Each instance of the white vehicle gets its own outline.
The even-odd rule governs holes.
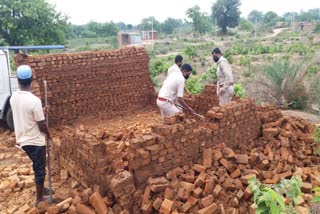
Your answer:
[[[18,91],[18,83],[17,78],[15,72],[11,72],[10,63],[9,50],[23,50],[26,54],[27,50],[53,49],[64,49],[64,46],[60,45],[54,46],[18,46],[4,47],[0,47],[0,120],[5,121],[11,130],[14,130],[14,126],[12,112],[10,105],[10,98],[13,92]]]
[[[14,128],[12,113],[10,105],[10,98],[13,92],[17,90],[18,88],[18,84],[16,75],[11,72],[9,58],[9,50],[1,50],[0,48],[0,119],[5,121],[11,130],[15,129]]]

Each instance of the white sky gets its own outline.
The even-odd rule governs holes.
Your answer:
[[[211,13],[211,6],[217,0],[134,0],[56,0],[47,0],[51,3],[56,5],[57,10],[67,14],[70,18],[71,23],[76,24],[85,24],[90,21],[104,22],[111,21],[118,22],[122,21],[128,24],[139,24],[142,19],[153,15],[157,20],[162,21],[169,17],[184,19],[186,10],[195,5],[199,5],[204,12]],[[242,16],[247,16],[249,12],[255,9],[261,11],[266,12],[272,10],[282,16],[285,12],[298,12],[314,8],[320,8],[320,0],[241,0],[241,8]]]

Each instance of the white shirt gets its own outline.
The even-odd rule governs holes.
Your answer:
[[[177,72],[180,73],[181,72],[180,69],[177,64],[175,64],[169,68],[167,72],[167,76],[168,76],[173,73]]]
[[[164,98],[170,101],[174,101],[177,97],[183,97],[185,84],[185,79],[181,71],[179,72],[175,72],[169,75],[164,82],[163,86],[161,88],[158,96],[162,98]]]
[[[41,133],[37,122],[45,120],[45,119],[42,107],[41,100],[30,92],[26,91],[22,91],[18,90],[18,91],[14,92],[10,100],[10,104],[12,109],[13,115],[14,124],[16,140],[18,144],[22,147],[27,145],[40,146],[45,146],[45,134]]]

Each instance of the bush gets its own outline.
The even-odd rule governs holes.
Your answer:
[[[190,76],[190,77],[186,82],[186,86],[185,86],[187,91],[193,94],[199,94],[203,91],[204,87],[204,85],[200,79],[196,77],[192,76]]]
[[[257,207],[256,213],[266,214],[295,213],[297,212],[296,208],[298,207],[298,198],[302,195],[301,191],[302,181],[300,177],[293,176],[290,180],[284,179],[281,180],[280,184],[272,185],[266,185],[262,184],[253,177],[249,180],[249,187],[253,194],[253,200]],[[290,200],[286,205],[284,196]]]
[[[197,54],[196,50],[194,46],[186,46],[183,50],[184,55],[185,55],[190,59],[191,59],[197,56]]]
[[[308,95],[307,90],[304,84],[305,70],[303,67],[306,63],[306,60],[299,63],[292,63],[288,60],[274,60],[271,64],[263,65],[261,68],[260,74],[262,79],[257,81],[264,89],[264,91],[268,91],[270,96],[274,99],[277,104],[281,104],[285,108],[289,108],[302,109],[306,107],[308,99]]]
[[[320,110],[320,95],[319,97],[320,91],[320,77],[316,77],[318,78],[314,78],[310,81],[312,81],[311,84],[310,89],[311,87],[310,100],[312,100],[314,105],[315,103]]]
[[[240,23],[239,24],[238,30],[243,31],[249,32],[253,30],[254,28],[254,27],[250,22],[245,19],[241,19]]]
[[[316,74],[320,73],[320,65],[313,65],[309,67],[308,66],[307,75],[309,77],[311,77]]]
[[[216,69],[217,71],[217,66],[215,63],[208,71],[202,74],[200,78],[202,83],[207,84],[216,84],[217,80],[217,76]]]
[[[151,78],[152,77],[153,77],[157,76],[162,73],[167,71],[169,67],[169,65],[167,64],[162,60],[158,58],[153,58],[155,59],[151,59],[149,67],[150,71]]]
[[[252,61],[251,57],[247,56],[241,56],[240,59],[240,64],[241,66],[245,66],[249,65]]]
[[[320,31],[320,23],[317,23],[314,30],[314,33],[318,33],[319,35]]]
[[[196,69],[193,67],[192,68],[192,75],[196,75],[197,73]]]
[[[243,84],[237,83],[239,84],[234,84],[234,92],[235,96],[240,97],[238,98],[243,98],[247,95],[245,95],[245,90],[242,85]]]

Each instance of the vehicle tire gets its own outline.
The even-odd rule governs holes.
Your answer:
[[[9,107],[6,113],[6,122],[10,129],[10,130],[14,131],[14,128],[13,115],[11,107]]]

